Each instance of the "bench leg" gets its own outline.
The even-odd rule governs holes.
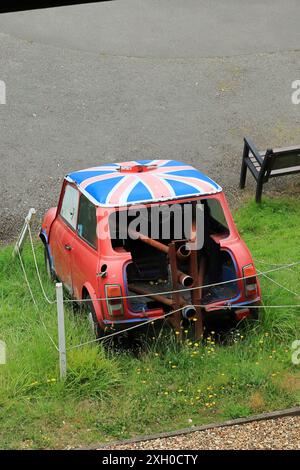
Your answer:
[[[263,186],[263,180],[262,178],[258,178],[256,190],[256,195],[255,199],[256,203],[260,203],[261,201],[262,192]]]
[[[240,188],[243,189],[244,189],[246,180],[247,166],[245,159],[243,157],[241,170],[240,177]]]

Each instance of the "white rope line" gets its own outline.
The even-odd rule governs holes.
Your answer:
[[[224,281],[218,283],[210,284],[188,288],[184,288],[176,290],[165,291],[159,292],[149,292],[149,294],[138,294],[135,295],[114,297],[110,298],[115,300],[126,299],[144,298],[150,295],[162,295],[178,293],[191,291],[199,289],[203,289],[232,283],[254,277],[250,275],[251,276],[244,276],[230,280]],[[39,270],[36,258],[34,246],[31,234],[30,228],[29,227],[30,241],[35,263],[35,265],[40,285],[46,301],[51,304],[56,303],[56,300],[51,301],[47,296],[44,289]],[[300,261],[295,262],[281,265],[273,264],[278,267],[270,269],[264,272],[257,270],[256,276],[260,276],[259,275],[267,277],[267,274],[299,265],[300,265]],[[89,299],[83,299],[79,300],[75,299],[64,299],[64,303],[83,302],[89,302]],[[91,299],[94,301],[106,301],[108,300],[107,296],[102,298]]]
[[[163,319],[180,311],[182,311],[183,307],[172,311],[171,311],[163,315],[137,324],[122,330],[117,331],[108,335],[73,346],[72,346],[66,350],[71,350],[86,345],[102,341],[121,334],[131,330],[136,329],[158,320]],[[19,248],[18,249],[18,254],[26,283],[32,299],[46,333],[56,350],[60,351],[49,333],[45,324],[42,318],[29,281],[27,276],[25,267],[23,263]],[[189,291],[222,285],[253,277],[254,276],[244,276],[235,279],[218,283],[200,286],[169,291],[164,291],[160,293],[150,293],[153,295],[162,295]],[[269,273],[292,267],[300,264],[300,260],[299,262],[290,263],[283,265],[268,263],[266,263],[277,267],[264,272],[258,270],[257,276],[262,275],[280,287],[288,291],[294,295],[299,296],[299,294],[295,293],[266,275]],[[268,308],[299,308],[300,305],[244,305],[229,305],[221,305],[222,309],[230,309],[228,310],[243,308],[247,309]],[[45,291],[40,274],[37,261],[32,236],[29,224],[27,224],[35,267],[42,292],[46,301],[50,304],[55,304],[55,300],[51,301],[48,297]],[[114,299],[135,298],[146,297],[150,294],[137,294],[139,295],[114,297]],[[69,300],[64,300],[64,302],[79,302],[76,300],[71,299]],[[195,307],[204,308],[208,305],[193,305]],[[107,300],[106,296],[105,298],[99,298],[93,300]],[[221,308],[216,306],[210,310],[217,310]],[[90,301],[85,298],[80,301]]]
[[[38,313],[41,324],[42,324],[45,331],[51,342],[57,351],[59,351],[59,350],[55,342],[49,333],[45,324],[41,316],[37,303],[30,285],[30,283],[27,276],[25,267],[23,262],[22,259],[20,251],[18,246],[17,250],[21,266],[26,283],[31,296],[33,302]]]
[[[210,308],[210,311],[215,310],[220,310],[226,309],[230,310],[249,309],[257,309],[278,308],[300,308],[300,304],[296,304],[276,305],[246,305],[248,304],[242,305],[234,305],[229,304],[231,305],[218,306],[220,307],[217,306]],[[194,307],[204,307],[200,305],[199,305],[193,304]],[[204,306],[207,307],[210,304],[208,304]]]
[[[122,330],[117,331],[108,335],[73,346],[67,349],[70,350],[111,338],[131,330],[136,329],[153,322],[165,318],[182,310],[182,306],[181,308],[174,310],[163,315],[137,324]],[[300,305],[272,305],[268,306],[262,305],[249,306],[249,305],[242,306],[222,305],[221,308],[231,310],[234,309],[245,308],[249,309],[266,308],[299,308]],[[220,283],[205,285],[207,286],[200,286],[192,288],[182,289],[175,291],[171,291],[160,293],[156,293],[153,295],[159,295],[163,294],[194,290],[199,288],[200,289],[207,287],[212,287],[253,277],[254,276],[246,276],[228,281],[224,281]],[[47,302],[52,304],[56,301],[50,301],[45,293],[39,271],[35,254],[34,246],[30,230],[29,230],[31,246],[34,258],[35,266],[42,291]],[[31,288],[19,250],[18,251],[20,261],[26,282],[33,301],[39,314],[39,310]],[[300,262],[295,263],[291,263],[287,265],[281,265],[276,268],[264,272],[258,271],[258,275],[263,275],[272,281],[274,281],[265,274],[272,272],[291,267],[300,264]],[[41,317],[39,317],[49,338],[57,351],[59,350],[54,341],[48,332],[46,326]],[[125,298],[147,297],[146,293],[141,295],[116,297],[116,299]],[[208,305],[193,305],[195,307],[204,308]],[[218,310],[220,307],[216,306],[210,310]],[[107,300],[107,298],[102,298],[94,300]],[[279,285],[279,287],[286,288],[283,286]],[[292,294],[299,295],[294,293]]]
[[[169,312],[161,316],[145,321],[140,322],[136,325],[134,325],[125,329],[117,331],[108,335],[88,341],[79,344],[71,347],[66,350],[70,350],[81,347],[82,346],[101,341],[126,332],[143,326],[158,320],[163,319],[182,310],[184,308],[182,307],[175,310]]]
[[[105,340],[110,338],[121,334],[131,330],[136,329],[150,323],[153,323],[158,320],[164,319],[169,316],[174,314],[183,309],[183,306],[181,308],[174,310],[163,315],[162,316],[147,320],[148,321],[138,323],[138,324],[127,328],[122,330],[119,330],[115,332],[105,336],[69,347],[67,350],[68,351],[90,344]],[[249,309],[283,308],[300,308],[300,304],[294,305],[296,304],[291,304],[287,305],[241,305],[237,306],[227,305],[221,306],[221,310],[226,309],[230,310]],[[207,305],[197,304],[190,304],[190,306],[198,307],[203,308],[207,307]],[[215,306],[217,307],[211,308],[211,311],[218,310],[220,309],[220,307]]]
[[[28,231],[30,240],[31,248],[34,260],[35,267],[40,286],[45,299],[49,304],[53,304],[56,303],[56,300],[51,301],[48,297],[45,291],[40,274],[40,273],[37,262],[34,246],[32,236],[30,225],[28,223]]]
[[[281,266],[268,270],[264,272],[259,272],[255,274],[255,276],[251,275],[247,276],[243,276],[238,278],[233,279],[216,283],[193,287],[167,291],[157,292],[150,292],[147,294],[141,294],[126,296],[111,297],[110,300],[129,299],[145,297],[149,297],[149,293],[152,296],[157,295],[161,295],[177,293],[197,290],[198,289],[203,289],[233,283],[238,281],[260,276],[263,275],[292,267],[300,265],[300,261],[289,264]],[[66,299],[64,302],[68,303],[73,302],[88,302],[90,299],[83,299],[79,300],[73,299]],[[102,301],[109,300],[105,297],[103,298],[96,298],[91,300],[98,301]]]
[[[34,297],[26,272],[21,256],[19,248],[17,248],[17,252],[19,257],[20,262],[24,277],[29,291],[33,302],[35,306],[36,307],[37,307],[37,303]]]
[[[263,260],[261,260],[254,258],[254,262],[256,263],[267,264],[265,265],[276,266],[287,266],[292,263],[289,262],[287,263],[271,263],[267,261]]]
[[[297,293],[291,290],[285,286],[281,284],[264,273],[258,270],[258,272],[264,276],[266,278],[279,287],[283,289],[297,297],[300,297],[300,295]]]

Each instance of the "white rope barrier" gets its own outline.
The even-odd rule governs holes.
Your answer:
[[[193,291],[194,290],[220,286],[222,285],[229,284],[242,280],[254,277],[252,276],[243,276],[237,278],[217,283],[209,284],[193,287],[167,291],[155,292],[151,292],[151,294],[156,295],[163,295],[170,294]],[[56,303],[56,300],[50,300],[47,295],[44,288],[40,274],[37,262],[33,241],[31,231],[29,226],[29,231],[31,247],[33,253],[35,266],[39,282],[44,296],[46,301],[50,304]],[[268,270],[264,272],[257,270],[256,276],[261,276],[268,277],[269,280],[274,281],[266,275],[267,274],[300,265],[300,261],[290,263],[281,265],[273,265],[277,267]],[[113,299],[117,300],[124,299],[128,299],[143,298],[148,297],[149,294],[135,294],[137,295],[132,295],[113,297]],[[83,299],[79,300],[75,299],[64,299],[64,303],[69,303],[88,302],[90,299]],[[105,297],[92,299],[95,301],[105,301],[108,299]]]
[[[146,321],[141,321],[137,324],[101,337],[78,344],[65,349],[65,352],[87,345],[103,341],[116,336],[141,327],[159,320],[165,320],[168,316],[173,315],[178,312],[182,311],[183,307],[166,313],[158,317],[152,318]],[[257,270],[256,276],[262,276],[269,280],[282,289],[287,291],[299,298],[299,293],[294,292],[268,276],[268,274],[300,265],[300,261],[284,264],[270,263],[260,260],[255,261],[267,264],[275,267],[264,272]],[[20,252],[19,244],[15,250],[18,254],[23,273],[29,292],[40,319],[41,324],[54,347],[59,353],[60,350],[51,336],[40,313],[37,302],[34,296]],[[156,292],[151,292],[151,295],[162,295],[186,292],[229,284],[250,278],[254,276],[243,276],[237,278],[217,283],[175,290]],[[232,310],[246,308],[244,309],[291,308],[300,308],[300,304],[278,305],[235,305],[227,304],[225,305],[217,306],[210,309],[212,311],[222,309]],[[55,304],[58,300],[50,300],[45,290],[42,280],[37,261],[30,225],[28,222],[27,226],[35,268],[42,293],[44,298],[48,304]],[[150,293],[146,294],[140,294],[115,297],[113,299],[130,299],[148,297]],[[61,307],[63,303],[76,302],[89,302],[89,299],[75,300],[77,299],[63,299],[61,294]],[[205,309],[208,305],[195,305],[191,304],[192,306]],[[107,297],[92,299],[98,301],[106,301]],[[22,238],[25,239],[25,233]]]
[[[122,330],[119,330],[111,334],[82,343],[69,347],[67,351],[81,347],[90,344],[105,340],[110,338],[124,333],[131,330],[136,329],[150,323],[154,323],[154,322],[165,318],[178,312],[182,310],[182,306],[180,309],[174,310],[163,315],[159,317],[154,318]],[[222,310],[226,310],[245,309],[256,309],[277,308],[275,309],[282,308],[300,308],[300,304],[296,305],[294,304],[290,304],[286,305],[244,305],[246,306],[241,305],[237,306],[227,305],[221,306]],[[194,304],[190,304],[190,306],[204,308],[208,305]],[[216,307],[211,309],[211,311],[216,311],[221,308]]]
[[[259,273],[276,285],[282,289],[285,290],[290,293],[297,297],[300,297],[300,295],[297,293],[291,290],[277,281],[273,279],[266,274],[258,270]]]
[[[86,345],[97,342],[102,341],[126,332],[141,327],[150,323],[154,323],[155,321],[163,319],[180,311],[184,308],[182,306],[181,308],[171,311],[165,314],[155,318],[140,322],[136,325],[134,325],[125,329],[119,330],[115,332],[96,339],[85,342],[71,347],[66,350],[71,350]]]
[[[144,297],[148,297],[150,293],[152,295],[163,295],[177,293],[192,291],[199,289],[202,289],[224,285],[247,279],[260,276],[281,270],[300,265],[300,261],[293,263],[268,270],[264,272],[258,272],[255,276],[249,275],[251,276],[244,276],[229,280],[216,283],[193,287],[167,291],[157,292],[149,292],[149,294],[140,294],[134,295],[113,297],[109,299],[117,300],[122,299],[131,299]],[[75,300],[77,299],[67,299],[63,302],[71,303],[72,302],[88,302],[90,299]],[[99,301],[104,301],[108,299],[105,297],[103,298],[96,298],[92,300]]]
[[[45,331],[51,342],[57,351],[59,351],[59,350],[55,342],[49,333],[45,324],[41,316],[36,299],[35,298],[29,282],[25,267],[23,262],[19,248],[17,248],[17,252],[19,257],[20,262],[24,277],[34,305],[38,313],[41,324],[42,324]]]
[[[53,304],[56,303],[56,300],[51,301],[48,297],[45,291],[40,274],[40,273],[37,262],[34,246],[32,236],[30,225],[28,225],[28,230],[31,247],[32,252],[34,260],[35,267],[40,286],[45,299],[49,304]]]
[[[81,343],[67,348],[68,351],[87,345],[99,342],[141,327],[159,320],[161,320],[182,310],[182,307],[176,310],[173,310],[161,316],[144,321],[125,329],[119,330],[108,335]],[[300,308],[300,304],[298,305],[293,304],[283,305],[232,305],[222,305],[221,308],[230,310],[243,308],[252,309],[281,308]],[[201,286],[170,291],[164,291],[160,293],[154,293],[154,295],[172,294],[178,292],[189,291],[197,289],[202,289],[235,282],[241,280],[253,277],[254,276],[246,276],[218,283]],[[277,267],[264,272],[258,271],[257,275],[261,275],[276,283],[280,287],[288,290],[295,295],[299,296],[275,281],[266,274],[276,272],[282,269],[286,269],[300,264],[300,262],[295,262],[284,265],[278,265]],[[35,268],[37,272],[38,278],[44,297],[48,303],[53,304],[57,301],[51,301],[46,294],[39,271],[31,232],[29,228],[30,240],[34,260]],[[38,307],[31,288],[22,259],[19,250],[18,252],[21,265],[28,288],[32,299],[38,311]],[[59,350],[53,339],[48,332],[46,326],[41,317],[39,317],[49,338],[57,351]],[[147,294],[115,297],[117,299],[147,297]],[[202,305],[192,305],[195,307],[204,308],[208,305]],[[67,300],[63,302],[79,302],[74,299]],[[220,307],[211,308],[212,311],[220,309]],[[107,300],[107,298],[98,298],[97,300]]]

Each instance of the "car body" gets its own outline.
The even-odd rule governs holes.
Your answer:
[[[158,318],[175,306],[195,304],[195,297],[187,298],[198,283],[212,286],[202,290],[197,301],[206,305],[200,308],[207,314],[222,314],[229,306],[238,320],[251,314],[249,308],[260,303],[260,288],[250,251],[239,235],[222,189],[218,184],[190,165],[172,160],[140,160],[108,164],[69,173],[64,179],[58,205],[48,210],[43,219],[40,236],[44,244],[48,268],[52,275],[59,279],[72,297],[77,300],[90,299],[96,321],[102,332],[108,324],[122,328],[126,325]],[[130,214],[129,208],[146,208],[147,214],[157,206],[170,208],[173,203],[182,208],[189,205],[197,208],[201,204],[207,208],[208,214],[203,220],[208,234],[204,240],[204,248],[198,250],[192,263],[191,252],[171,262],[171,244],[178,254],[185,251],[188,237],[165,241],[159,234],[157,247],[152,238],[124,241],[124,237],[116,241],[112,239],[111,220]],[[156,292],[172,291],[174,287],[182,290],[187,299],[174,298],[175,294],[166,295],[161,299]],[[204,266],[201,278],[197,277],[202,258]],[[174,217],[168,216],[175,227]],[[186,278],[181,271],[189,271]],[[144,295],[151,289],[151,297]],[[212,222],[218,226],[211,230]],[[195,272],[195,265],[199,260],[199,264]],[[118,230],[122,227],[119,220]],[[195,276],[189,281],[193,272]],[[215,256],[210,255],[215,250]]]

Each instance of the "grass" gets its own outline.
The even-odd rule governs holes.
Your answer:
[[[300,366],[293,365],[291,359],[291,343],[300,337],[300,310],[291,306],[300,300],[262,276],[261,283],[265,305],[292,305],[284,309],[266,309],[261,312],[261,320],[235,330],[226,346],[217,344],[212,333],[204,344],[188,342],[179,348],[172,336],[166,334],[159,340],[151,340],[139,358],[125,352],[104,351],[102,347],[95,344],[68,352],[68,373],[66,382],[59,381],[58,356],[41,323],[40,314],[49,332],[57,343],[57,334],[55,305],[49,305],[43,299],[36,276],[30,248],[26,246],[23,255],[26,268],[39,309],[34,309],[18,260],[11,260],[12,246],[0,249],[0,338],[7,344],[7,365],[0,365],[0,448],[60,448],[130,437],[136,435],[219,421],[292,406],[300,405]],[[263,271],[274,267],[266,263],[285,263],[299,260],[300,206],[298,199],[287,198],[269,200],[265,199],[260,208],[251,202],[234,214],[241,234],[251,250],[258,268]],[[67,345],[73,345],[91,338],[91,334],[81,314],[68,306],[66,310]],[[300,292],[300,266],[270,273],[270,277],[293,291]],[[43,277],[49,298],[54,298],[54,287]],[[38,244],[37,253],[39,265],[43,264],[42,248]]]

